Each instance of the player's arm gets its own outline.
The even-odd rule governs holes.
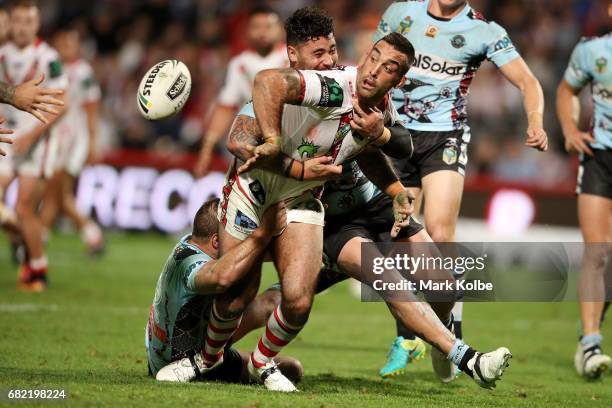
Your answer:
[[[236,107],[217,104],[214,109],[211,118],[210,124],[202,139],[202,143],[197,163],[194,169],[194,175],[198,178],[205,176],[209,170],[215,148],[226,133],[237,111]]]
[[[556,104],[557,112],[565,140],[565,147],[568,152],[577,153],[581,153],[589,155],[593,155],[588,143],[594,143],[595,141],[591,134],[581,131],[578,127],[578,122],[580,114],[580,104],[578,96],[582,88],[573,88],[564,78],[559,85],[557,91],[557,100]]]
[[[304,162],[294,159],[282,153],[275,157],[265,162],[261,167],[274,173],[299,180],[328,180],[342,175],[342,165],[333,165],[333,158],[325,156],[309,159]],[[249,115],[243,115],[239,114],[236,118],[233,125],[228,138],[227,147],[230,152],[245,162],[238,170],[238,174],[244,173],[254,167],[257,161],[256,152],[257,147],[263,143],[263,137],[255,118]]]
[[[393,208],[395,223],[391,232],[391,237],[395,238],[400,229],[408,225],[410,216],[413,212],[413,204],[414,198],[410,192],[401,183],[388,157],[377,148],[370,146],[364,149],[356,158],[357,164],[369,180],[393,200]]]
[[[9,104],[19,109],[30,113],[45,124],[49,120],[44,114],[44,112],[57,115],[60,112],[52,106],[63,106],[64,102],[60,96],[64,91],[60,89],[53,89],[43,88],[39,86],[44,80],[44,75],[41,74],[38,78],[26,82],[18,86],[14,86],[0,81],[0,102]]]
[[[261,225],[254,230],[252,234],[238,245],[227,252],[220,258],[206,263],[197,273],[194,280],[194,290],[201,294],[212,294],[224,292],[248,273],[266,249],[271,239],[286,227],[286,213],[284,204],[280,203],[267,209],[262,218]]]
[[[94,160],[96,149],[95,151],[97,136],[97,124],[99,116],[100,103],[99,100],[83,103],[83,108],[86,114],[87,119],[88,133],[89,142],[88,147],[87,163],[92,164]]]
[[[274,69],[261,71],[256,75],[253,92],[253,101],[255,116],[265,142],[257,147],[255,152],[270,159],[280,154],[281,138],[281,121],[284,104],[291,104],[298,105],[302,103],[304,96],[304,91],[301,74],[294,69]]]

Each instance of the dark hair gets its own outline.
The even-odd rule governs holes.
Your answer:
[[[332,18],[323,10],[315,7],[304,7],[295,11],[285,22],[286,40],[287,44],[294,46],[301,43],[304,43],[312,39],[320,37],[327,37],[334,32],[334,27]]]
[[[415,52],[414,48],[410,42],[402,35],[396,32],[393,32],[386,35],[377,41],[375,45],[382,41],[386,42],[398,51],[404,54],[407,58],[407,65],[402,67],[401,68],[403,76],[413,64],[415,60]]]
[[[249,10],[249,14],[248,15],[249,19],[256,15],[261,14],[273,14],[280,18],[280,16],[278,12],[273,8],[267,5],[260,5],[262,4],[255,6]]]
[[[220,199],[216,198],[207,201],[201,206],[194,217],[192,235],[195,239],[208,240],[218,229],[218,223],[216,214]]]
[[[10,3],[10,9],[11,11],[16,8],[22,7],[27,8],[34,7],[38,8],[39,4],[37,0],[14,0],[14,1]]]

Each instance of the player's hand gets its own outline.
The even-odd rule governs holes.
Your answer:
[[[565,142],[565,148],[567,152],[574,153],[578,153],[585,154],[590,156],[594,155],[588,144],[589,143],[593,143],[596,141],[591,134],[576,129],[568,132],[564,132]]]
[[[28,112],[44,123],[49,123],[43,112],[58,115],[58,111],[50,105],[61,106],[65,105],[63,101],[54,97],[63,94],[63,90],[43,88],[39,86],[44,80],[44,75],[42,74],[36,79],[34,79],[17,86],[13,98],[12,105],[21,110]]]
[[[367,112],[359,106],[359,101],[355,98],[353,98],[353,118],[350,123],[352,131],[358,133],[363,136],[368,138],[371,143],[382,135],[384,130],[384,115],[378,108],[370,109]]]
[[[263,215],[262,220],[260,227],[259,227],[264,235],[269,238],[276,236],[282,233],[287,225],[286,208],[284,202],[280,202],[270,207],[265,211]]]
[[[548,150],[548,138],[545,130],[540,126],[536,126],[530,125],[527,130],[527,139],[525,144],[528,146],[544,152]]]
[[[239,175],[255,168],[264,168],[272,164],[277,158],[280,152],[280,147],[279,145],[266,142],[255,147],[251,146],[244,146],[252,155],[243,165],[238,168],[237,173]]]
[[[0,136],[0,143],[12,144],[13,140],[9,138]],[[0,135],[12,134],[13,130],[8,129],[0,128]],[[0,155],[5,157],[6,153],[3,149],[1,149],[0,147]],[[5,120],[0,120],[0,126],[4,121]]]
[[[334,165],[332,156],[321,156],[306,160],[307,161],[303,162],[304,168],[304,181],[325,180],[330,180],[338,178],[342,175],[343,168],[342,165]]]
[[[394,196],[393,202],[394,224],[390,233],[391,238],[396,238],[402,228],[404,228],[408,226],[410,222],[410,217],[414,211],[413,204],[415,198],[409,190],[405,189]]]

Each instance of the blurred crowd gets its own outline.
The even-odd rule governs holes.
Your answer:
[[[83,56],[92,63],[104,94],[99,149],[103,151],[120,147],[151,149],[170,154],[179,151],[197,152],[218,92],[222,85],[228,60],[246,47],[244,31],[248,10],[261,1],[237,0],[97,0],[91,3],[78,0],[46,0],[40,2],[43,20],[42,36],[49,39],[57,28],[73,27],[81,33]],[[491,63],[485,62],[471,88],[469,108],[473,139],[470,149],[470,174],[491,174],[503,180],[533,182],[548,186],[566,184],[574,179],[577,162],[563,152],[562,136],[555,114],[555,93],[572,49],[582,35],[600,35],[609,31],[610,22],[607,16],[607,1],[593,0],[472,0],[469,4],[507,29],[515,45],[541,82],[545,92],[547,105],[545,121],[551,142],[551,152],[545,157],[523,146],[526,123],[519,92],[503,79]],[[276,8],[284,19],[300,6],[315,5],[324,8],[334,18],[341,63],[357,62],[360,53],[369,46],[371,35],[390,0],[271,0],[264,2]],[[169,120],[148,123],[138,115],[135,96],[140,78],[149,67],[161,59],[176,58],[186,63],[193,75],[192,95],[181,114]],[[588,126],[588,111],[582,120]]]

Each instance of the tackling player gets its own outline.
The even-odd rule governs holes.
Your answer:
[[[8,108],[6,112],[9,126],[15,129],[15,140],[10,153],[10,160],[0,160],[0,175],[3,190],[16,174],[20,180],[15,211],[20,222],[20,228],[27,251],[27,258],[21,268],[18,281],[19,287],[25,290],[41,291],[46,287],[48,262],[44,252],[40,220],[37,213],[47,179],[51,176],[54,169],[57,151],[57,138],[53,126],[66,109],[65,105],[58,110],[58,114],[45,119],[48,123],[40,124],[28,115],[13,108]],[[39,8],[34,0],[19,0],[10,9],[10,29],[12,41],[0,47],[0,80],[15,85],[37,78],[42,74],[47,78],[46,85],[62,89],[67,86],[66,80],[59,57],[56,51],[36,36],[40,26]]]
[[[255,76],[261,70],[273,68],[280,68],[288,66],[287,55],[282,42],[282,30],[279,16],[275,10],[267,6],[257,6],[250,11],[246,33],[250,48],[244,51],[230,60],[226,75],[225,83],[218,97],[217,103],[212,114],[209,127],[203,137],[199,159],[194,169],[194,174],[197,178],[204,176],[208,172],[215,147],[226,134],[239,109],[250,100]]]
[[[575,367],[579,375],[592,379],[601,377],[604,372],[612,366],[612,359],[601,351],[602,337],[600,329],[605,307],[609,304],[604,304],[606,278],[610,279],[609,245],[612,241],[612,70],[612,36],[610,34],[597,38],[583,39],[575,48],[557,92],[557,111],[562,127],[567,151],[580,154],[581,162],[576,193],[578,194],[578,217],[583,237],[586,245],[582,263],[580,283],[581,293],[588,293],[580,303],[582,330],[575,356]],[[591,131],[583,132],[578,127],[580,104],[577,97],[581,90],[587,85],[591,87],[594,113]],[[612,17],[612,3],[608,12]]]
[[[70,218],[81,233],[81,237],[89,253],[93,255],[101,252],[104,247],[103,233],[97,224],[78,210],[74,194],[76,181],[85,164],[93,162],[96,139],[97,122],[101,93],[92,68],[80,55],[80,41],[78,32],[70,29],[56,34],[54,43],[62,59],[69,84],[68,91],[71,101],[69,109],[57,126],[60,135],[57,168],[46,189],[41,216],[42,224],[47,230],[51,228],[59,212],[63,212]]]
[[[380,20],[374,42],[391,32],[401,33],[415,46],[417,61],[406,77],[403,87],[393,91],[393,102],[406,126],[411,132],[414,144],[414,153],[410,160],[395,161],[403,182],[417,198],[422,190],[424,201],[424,221],[430,236],[437,242],[454,242],[464,182],[463,178],[468,158],[467,149],[471,133],[467,121],[467,97],[470,85],[481,63],[486,59],[492,61],[506,78],[521,91],[528,122],[526,145],[545,152],[548,148],[547,135],[543,128],[544,97],[540,84],[514,47],[505,30],[494,22],[489,22],[465,0],[425,0],[398,2],[390,5]],[[462,303],[458,303],[454,310],[457,335],[461,338],[461,325]],[[401,343],[396,340],[389,357],[400,356],[408,351],[398,347]],[[454,377],[448,376],[440,379],[449,382]],[[399,328],[398,336],[407,331]],[[395,364],[392,358],[387,365]]]
[[[157,282],[154,298],[145,332],[145,341],[149,371],[159,382],[175,379],[174,361],[182,362],[186,358],[190,369],[197,370],[201,356],[206,329],[222,334],[226,329],[227,324],[217,317],[213,309],[215,295],[226,290],[228,283],[241,278],[250,270],[258,255],[264,252],[273,236],[284,228],[286,222],[285,211],[282,205],[271,206],[263,215],[262,223],[248,238],[219,258],[218,222],[216,218],[218,199],[205,202],[195,215],[192,233],[182,238],[172,251]],[[223,350],[222,362],[214,369],[205,373],[191,372],[192,376],[200,380],[249,383],[249,377],[246,368],[249,355],[228,347]],[[278,365],[284,375],[298,382],[302,376],[301,362],[291,358],[281,358]],[[251,318],[247,313],[243,318],[247,321]],[[212,309],[212,319],[207,319]],[[209,337],[208,342],[215,341]]]

